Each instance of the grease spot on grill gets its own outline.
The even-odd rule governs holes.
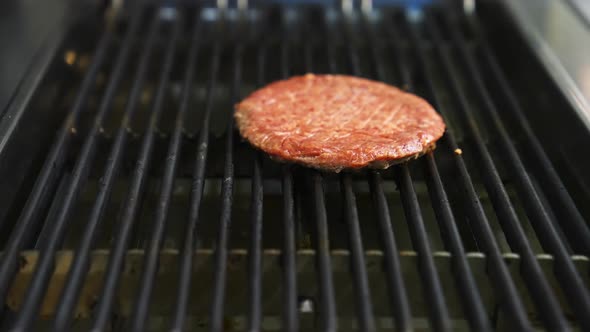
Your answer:
[[[64,56],[64,60],[67,64],[71,66],[72,65],[75,63],[77,56],[76,52],[74,51],[67,51]]]
[[[303,297],[299,299],[299,311],[303,313],[313,313],[314,311],[314,304],[313,299],[305,297]]]
[[[25,268],[28,264],[28,260],[25,257],[21,256],[19,258],[19,266],[21,270]]]

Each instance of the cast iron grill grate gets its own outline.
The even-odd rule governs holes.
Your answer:
[[[29,176],[33,179],[3,216],[3,228],[7,233],[0,268],[0,296],[7,301],[2,328],[17,331],[34,329],[125,330],[317,330],[406,331],[414,329],[451,330],[590,330],[588,279],[590,229],[531,128],[479,25],[450,9],[430,8],[412,13],[388,8],[368,14],[317,7],[282,7],[243,9],[144,7],[122,14],[97,37],[92,52],[66,53],[76,94],[64,93],[61,121]],[[436,150],[415,161],[384,171],[364,171],[334,175],[276,163],[241,142],[231,122],[232,105],[251,91],[271,81],[308,72],[351,74],[389,82],[427,98],[445,118],[449,128]]]

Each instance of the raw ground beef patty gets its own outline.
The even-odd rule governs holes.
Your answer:
[[[236,106],[235,118],[241,135],[256,147],[270,154],[273,158],[297,163],[324,170],[339,171],[346,168],[359,168],[363,167],[382,168],[416,157],[434,148],[435,141],[443,135],[445,125],[442,119],[426,101],[419,97],[383,83],[356,77],[340,75],[318,75],[308,74],[272,83],[254,92]]]

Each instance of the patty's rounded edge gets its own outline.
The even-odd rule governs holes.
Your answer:
[[[392,165],[416,158],[434,149],[436,141],[444,134],[445,126],[442,119],[426,101],[419,97],[383,83],[356,77],[339,75],[321,75],[307,74],[272,83],[254,92],[236,106],[235,119],[241,135],[255,147],[269,154],[273,159],[284,162],[292,162],[318,169],[338,172],[344,169],[357,169],[366,167],[378,169],[385,169]],[[393,138],[383,137],[382,133],[358,133],[351,129],[352,143],[336,150],[329,144],[338,145],[336,141],[324,143],[305,139],[305,125],[293,131],[292,135],[276,135],[277,128],[266,126],[264,122],[274,118],[272,113],[265,113],[269,99],[276,95],[280,96],[286,91],[300,89],[302,84],[312,84],[313,88],[323,88],[322,84],[342,83],[344,79],[346,83],[368,88],[368,93],[379,92],[393,93],[394,97],[414,106],[417,114],[423,116],[424,120],[433,124],[426,126],[427,130],[408,130]],[[328,135],[341,129],[326,128]],[[406,123],[419,122],[415,116]]]

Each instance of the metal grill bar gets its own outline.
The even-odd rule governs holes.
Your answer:
[[[498,212],[499,220],[509,241],[522,256],[524,263],[523,274],[529,281],[527,284],[536,305],[542,313],[542,318],[548,326],[558,330],[568,330],[567,323],[551,290],[547,281],[544,277],[541,269],[535,257],[531,247],[521,226],[518,218],[490,156],[486,148],[475,124],[475,120],[467,112],[467,105],[465,101],[465,97],[461,95],[461,107],[469,125],[469,131],[476,141],[478,152],[482,155],[482,159],[485,160],[484,168],[486,172],[484,179],[485,184],[489,187],[491,200]],[[446,69],[451,67],[448,61],[448,54],[443,57]],[[453,85],[451,89],[459,94],[460,92],[457,85]],[[435,37],[435,42],[439,42],[436,36]]]
[[[261,329],[262,307],[261,303],[262,297],[262,279],[261,275],[262,255],[263,199],[262,171],[261,166],[260,157],[257,153],[254,157],[252,180],[251,220],[251,239],[249,251],[249,273],[250,277],[249,288],[250,295],[249,310],[249,331],[257,331]],[[259,64],[264,65],[263,61]]]
[[[401,192],[402,201],[412,240],[417,251],[421,275],[426,289],[426,295],[430,304],[430,310],[431,318],[434,330],[439,331],[449,331],[451,327],[451,320],[445,302],[440,279],[435,267],[430,246],[418,200],[414,189],[411,175],[409,169],[405,163],[404,165],[396,166],[397,182]],[[361,75],[358,56],[352,47],[352,43],[349,43],[349,53],[353,67],[353,74],[357,75]],[[409,87],[411,86],[408,73],[404,68],[408,68],[403,64],[403,59],[399,57],[399,64],[402,69],[404,86]],[[398,51],[398,56],[402,53]]]
[[[377,218],[381,235],[382,236],[385,266],[387,275],[390,296],[395,319],[396,329],[400,331],[407,331],[412,330],[411,314],[406,289],[401,272],[401,268],[391,222],[390,214],[383,188],[381,174],[377,171],[371,171],[369,182],[373,200],[378,214]],[[371,53],[375,67],[375,74],[377,79],[383,81],[385,77],[383,66],[381,59],[376,48],[375,33],[371,25],[367,24],[366,17],[363,16],[362,21],[364,27],[368,32]]]
[[[510,106],[510,111],[516,116],[517,122],[525,136],[536,160],[541,165],[540,169],[543,175],[543,181],[540,181],[540,185],[545,188],[544,192],[548,199],[549,203],[559,203],[561,208],[554,208],[553,211],[558,217],[565,233],[571,240],[569,244],[575,251],[586,255],[590,255],[590,230],[576,206],[571,196],[567,190],[546,154],[525,117],[523,112],[517,100],[501,70],[499,65],[485,39],[478,25],[474,22],[470,21],[470,26],[475,35],[478,39],[478,45],[482,49],[485,61],[489,64],[493,77],[497,81],[501,91]]]
[[[183,330],[191,288],[191,276],[193,263],[194,250],[197,246],[198,239],[197,234],[197,228],[203,195],[203,191],[205,180],[205,171],[207,159],[209,143],[209,137],[210,119],[213,106],[213,100],[214,90],[216,86],[219,67],[220,46],[215,44],[211,61],[210,77],[208,82],[206,102],[196,150],[190,201],[189,215],[182,249],[175,309],[171,327],[172,331],[179,331]],[[194,79],[197,51],[200,35],[200,21],[198,18],[191,40],[191,48],[188,59],[187,74],[185,78],[185,86],[188,86]],[[191,93],[190,89],[186,89],[183,98],[183,103],[189,104]]]
[[[103,121],[111,109],[112,103],[115,97],[129,57],[133,37],[139,25],[139,18],[136,17],[132,24],[126,37],[126,44],[119,58],[96,116],[91,131],[86,139],[72,175],[63,205],[53,226],[53,231],[48,239],[46,245],[41,252],[41,257],[35,268],[35,274],[27,292],[20,313],[11,329],[18,331],[28,329],[32,323],[41,303],[42,297],[49,282],[54,266],[54,255],[62,240],[81,187],[86,180],[90,166],[94,159],[100,131],[103,125]]]
[[[140,95],[143,87],[150,58],[160,24],[160,20],[155,20],[151,28],[144,52],[145,56],[141,60],[134,80],[135,84],[130,94],[125,114],[116,136],[115,142],[111,150],[103,177],[103,184],[100,188],[79,247],[67,280],[56,315],[54,331],[63,331],[67,329],[72,317],[72,312],[77,302],[79,294],[83,284],[85,275],[90,265],[90,251],[94,244],[104,212],[110,196],[127,144],[129,126],[136,112]],[[177,23],[171,38],[166,48],[168,50],[162,69],[161,78],[165,82],[171,70],[176,49],[175,45],[179,32],[179,24]]]
[[[432,256],[432,252],[428,240],[418,200],[413,185],[410,173],[408,166],[404,164],[397,168],[398,184],[400,186],[401,196],[412,239],[418,253],[418,261],[421,273],[426,290],[426,295],[431,306],[432,321],[434,330],[439,331],[449,331],[451,327],[449,315],[444,299],[444,295]]]
[[[480,331],[491,331],[490,321],[488,317],[476,284],[470,267],[469,267],[465,253],[450,205],[439,174],[437,165],[433,153],[429,152],[425,158],[425,175],[428,184],[428,188],[437,218],[441,221],[441,225],[451,252],[453,256],[453,266],[456,271],[457,285],[464,299],[464,309],[473,330]]]
[[[288,331],[294,331],[298,330],[297,293],[295,258],[296,251],[295,238],[294,203],[293,192],[293,176],[289,164],[283,167],[282,181],[283,195],[283,211],[284,243],[282,255],[283,263],[283,284],[285,301],[284,314],[284,325]],[[286,79],[289,75],[289,62],[287,38],[285,38],[281,44],[281,75]]]
[[[304,66],[307,72],[312,73],[313,71],[313,46],[312,42],[307,42],[304,46]],[[304,22],[304,33],[313,33],[313,28],[312,28],[310,23],[308,22]]]
[[[79,117],[85,106],[89,95],[95,84],[95,80],[106,57],[107,51],[112,41],[114,36],[111,30],[107,29],[103,34],[98,44],[93,62],[85,76],[75,101],[69,113],[59,131],[56,139],[43,166],[40,174],[25,205],[5,248],[2,257],[2,263],[0,267],[0,297],[5,298],[18,267],[19,252],[24,244],[24,240],[31,237],[36,224],[40,218],[40,214],[46,205],[53,187],[58,183],[56,180],[61,172],[67,154],[70,147],[72,137],[71,130],[76,127]]]
[[[356,198],[352,186],[352,181],[350,173],[344,173],[341,177],[341,181],[346,209],[346,218],[348,226],[349,239],[353,271],[353,279],[355,284],[357,301],[357,309],[359,321],[359,325],[363,331],[373,331],[376,329],[373,314],[373,310],[371,300],[371,296],[368,284],[366,266],[364,256],[363,246],[361,237],[356,204]],[[326,39],[327,43],[328,64],[331,72],[338,72],[334,47],[330,41],[332,38],[328,35]],[[352,63],[352,69],[355,75],[360,75],[360,65],[354,52],[350,52]]]
[[[326,210],[322,185],[322,178],[320,173],[316,171],[312,171],[313,193],[315,203],[315,207],[317,239],[316,248],[317,268],[319,272],[320,298],[321,303],[322,327],[322,331],[337,331],[336,308],[332,275],[331,273],[332,269],[331,259],[329,251],[329,242]]]
[[[371,174],[371,178],[370,182],[371,190],[378,214],[378,222],[384,248],[384,260],[387,277],[387,282],[391,300],[395,321],[396,329],[400,331],[413,331],[411,313],[406,288],[401,271],[401,267],[391,222],[390,214],[383,188],[381,175],[374,170]]]
[[[509,165],[513,167],[513,172],[517,175],[515,179],[520,189],[520,195],[525,203],[525,208],[533,225],[543,244],[554,256],[556,265],[556,276],[560,280],[567,295],[572,301],[572,308],[576,313],[583,327],[590,329],[590,318],[587,314],[590,310],[590,295],[585,285],[574,266],[569,256],[565,244],[560,238],[554,225],[554,221],[550,219],[548,212],[542,203],[515,148],[511,143],[506,130],[498,116],[497,111],[489,95],[473,59],[465,48],[465,43],[461,40],[455,25],[451,30],[454,41],[460,50],[472,79],[477,87],[477,91],[485,106],[499,135],[503,147],[510,161]],[[560,310],[557,303],[554,299],[553,306],[546,308],[544,315],[552,315]],[[546,295],[539,297],[539,304],[549,302]],[[562,324],[554,327],[564,330],[565,322],[562,317]]]
[[[63,201],[67,188],[71,178],[71,174],[64,172],[59,181],[59,185],[54,195],[53,201],[47,213],[47,217],[45,219],[52,222],[46,222],[43,226],[40,233],[38,235],[34,245],[34,250],[41,250],[46,247],[49,238],[53,228],[53,222],[56,218],[59,210]],[[32,242],[29,238],[28,243]]]
[[[342,184],[344,188],[344,194],[347,210],[347,218],[352,256],[353,274],[357,290],[358,308],[361,325],[365,331],[370,331],[375,330],[375,323],[373,317],[373,312],[369,288],[367,278],[367,274],[364,256],[363,246],[361,237],[356,204],[356,199],[352,187],[351,175],[347,173],[342,175]],[[358,57],[352,56],[353,71],[356,75],[360,75],[360,65],[358,61]]]
[[[188,102],[182,103],[176,116],[174,129],[169,142],[165,168],[160,189],[160,195],[155,216],[152,234],[147,251],[144,257],[143,270],[140,286],[130,324],[132,331],[143,331],[147,317],[155,276],[158,268],[161,248],[165,230],[170,203],[172,195],[178,162],[180,158],[183,130],[188,106]],[[190,94],[191,80],[185,88],[185,94]]]
[[[323,189],[323,179],[321,173],[317,171],[310,171],[311,173],[315,209],[316,225],[316,263],[319,274],[319,285],[322,322],[322,330],[327,331],[335,331],[339,328],[336,314],[336,307],[332,274],[332,266],[330,252],[329,235],[325,199]],[[313,70],[313,59],[308,56],[306,66],[308,71]],[[332,71],[336,68],[330,68]]]
[[[252,239],[250,243],[249,262],[250,287],[249,291],[250,305],[248,315],[248,330],[253,331],[257,331],[261,329],[262,307],[262,224],[262,211],[264,203],[264,189],[262,183],[262,166],[259,153],[255,152],[253,160],[252,183],[252,199],[250,204],[251,218],[251,233]],[[258,50],[256,59],[257,71],[257,82],[261,87],[265,81],[264,74],[266,62],[266,45],[262,45]]]
[[[262,299],[262,275],[261,277],[262,254],[263,201],[264,195],[264,190],[262,182],[262,167],[259,153],[255,152],[253,163],[251,205],[251,238],[249,252],[249,273],[250,277],[249,284],[249,315],[248,329],[251,331],[261,330],[262,307],[261,303]],[[265,79],[266,51],[266,45],[262,45],[258,50],[257,55],[257,82],[259,86],[264,85]]]
[[[338,328],[333,282],[331,273],[332,269],[328,231],[326,208],[323,189],[323,182],[322,175],[316,171],[309,171],[311,177],[316,221],[316,263],[319,274],[320,310],[322,321],[322,330],[327,331],[336,331]],[[312,45],[308,42],[306,45],[305,67],[307,72],[313,72],[313,68]],[[286,59],[286,48],[283,52]]]
[[[136,163],[130,188],[117,232],[118,235],[115,241],[114,249],[112,250],[101,291],[102,296],[95,310],[95,318],[93,326],[93,330],[105,330],[109,317],[111,313],[118,282],[125,257],[125,253],[130,237],[133,224],[137,216],[138,210],[141,203],[153,152],[156,130],[162,114],[164,98],[168,83],[167,79],[163,80],[158,88],[158,94],[152,109],[149,125],[144,135],[141,148],[140,155]],[[195,65],[197,50],[197,43],[193,43],[189,52],[187,67],[187,76],[191,76]],[[185,83],[184,91],[188,90],[188,86],[192,80],[192,78]],[[198,36],[198,29],[194,28],[194,36]]]
[[[478,150],[482,157],[487,175],[484,179],[485,184],[490,187],[492,193],[491,198],[497,209],[500,217],[500,221],[505,229],[508,239],[514,241],[517,250],[524,256],[525,264],[523,271],[526,277],[531,278],[529,283],[531,294],[535,300],[545,322],[551,327],[561,330],[567,329],[567,325],[559,309],[559,306],[551,291],[547,282],[542,276],[540,268],[533,255],[532,251],[520,226],[518,218],[503,186],[501,180],[490,156],[482,142],[482,138],[478,136],[478,129],[475,121],[467,111],[465,99],[455,81],[451,89],[460,96],[463,112],[470,126],[470,131],[477,141]],[[450,68],[449,57],[448,52],[443,56],[446,68]],[[458,73],[452,71],[453,76]],[[439,39],[436,35],[434,39]]]
[[[246,257],[242,248],[231,253],[230,227],[243,207],[239,199],[233,204],[234,177],[244,176],[252,166],[248,234],[238,232],[234,235],[248,244],[247,265],[240,263],[236,270],[246,276],[240,286],[249,287],[247,298],[238,293],[239,303],[248,304],[237,315],[250,332],[279,326],[263,312],[269,302],[280,300],[262,284],[268,273],[281,277],[281,330],[299,331],[298,291],[318,289],[318,303],[312,307],[317,316],[317,329],[334,332],[339,328],[375,331],[390,323],[403,332],[423,327],[427,319],[413,320],[409,303],[424,302],[426,308],[414,307],[414,315],[427,316],[430,329],[444,331],[465,326],[455,322],[457,296],[462,305],[461,315],[473,330],[486,331],[503,327],[498,317],[507,316],[510,328],[532,332],[533,318],[524,305],[534,304],[534,313],[547,330],[570,331],[570,307],[582,329],[590,329],[590,297],[584,276],[575,264],[588,263],[568,252],[585,253],[590,247],[587,226],[525,118],[477,23],[468,27],[476,35],[474,48],[463,34],[460,18],[446,12],[427,13],[424,17],[405,18],[395,26],[387,10],[381,15],[346,13],[280,8],[267,11],[199,10],[188,40],[180,100],[169,141],[159,197],[147,250],[127,252],[133,228],[140,213],[159,130],[179,51],[183,24],[180,7],[171,18],[150,6],[135,11],[116,50],[117,56],[98,109],[80,152],[70,148],[80,117],[114,38],[114,32],[103,33],[74,104],[62,125],[6,247],[0,269],[0,292],[17,315],[7,311],[4,322],[15,330],[28,330],[37,322],[37,312],[48,313],[42,298],[52,298],[52,288],[66,278],[52,326],[53,331],[70,330],[77,304],[86,296],[85,283],[94,267],[94,247],[127,151],[135,147],[127,129],[138,116],[139,102],[162,31],[166,30],[162,63],[158,64],[157,90],[148,114],[149,120],[132,175],[130,183],[109,255],[105,272],[94,312],[93,331],[126,328],[137,332],[152,328],[151,312],[168,317],[169,307],[154,306],[159,300],[154,287],[159,276],[178,278],[176,297],[172,299],[170,330],[182,331],[193,318],[200,319],[203,312],[190,310],[191,284],[196,269],[205,272],[210,268],[192,260],[213,255],[213,273],[207,330],[222,331],[233,312],[233,279],[228,273],[229,258]],[[394,166],[394,179],[400,188],[401,208],[388,206],[400,202],[387,200],[383,180],[390,172],[344,173],[339,177],[345,228],[329,233],[328,218],[340,216],[331,210],[332,177],[291,165],[274,165],[264,172],[279,172],[282,204],[281,255],[276,266],[277,251],[263,251],[263,217],[275,208],[264,205],[265,195],[274,195],[276,182],[269,182],[271,190],[265,194],[261,154],[251,151],[251,165],[243,166],[239,146],[234,155],[235,134],[231,115],[224,134],[220,157],[225,159],[220,197],[215,197],[221,204],[214,252],[208,248],[194,252],[201,240],[204,194],[209,141],[217,120],[214,114],[217,94],[230,88],[232,103],[240,97],[241,85],[267,83],[267,70],[278,69],[284,79],[302,68],[313,73],[316,50],[326,52],[316,66],[331,72],[342,72],[343,61],[349,63],[351,74],[389,81],[389,69],[397,73],[393,79],[407,90],[425,94],[448,121],[450,114],[440,102],[447,89],[459,112],[460,124],[481,168],[482,179],[507,243],[520,255],[511,257],[517,266],[508,267],[483,206],[488,200],[479,196],[463,156],[451,152],[458,146],[450,127],[436,153],[430,151],[421,160],[430,201],[445,247],[450,252],[451,273],[442,265],[429,236],[430,215],[419,200],[422,181],[408,164]],[[75,207],[87,206],[81,194],[98,153],[101,134],[128,69],[134,46],[143,45],[122,115],[96,190],[91,193],[92,200],[73,259],[58,253]],[[173,218],[171,200],[177,179],[185,176],[180,160],[192,97],[204,98],[203,118],[194,152],[189,208],[180,251],[162,249],[168,219]],[[530,147],[551,183],[536,187],[506,129],[504,120],[486,88],[496,83],[525,132],[525,147]],[[297,251],[296,206],[299,201],[298,174],[311,181],[315,251]],[[364,231],[362,184],[357,188],[357,177],[367,174],[379,237],[382,241],[384,272],[373,266],[381,257],[374,252],[364,252],[364,245],[372,246]],[[519,201],[513,201],[498,171],[505,165],[494,159],[479,129],[489,129],[497,135],[509,174],[517,189]],[[395,222],[390,216],[403,210],[415,253],[399,255],[394,236]],[[142,266],[136,297],[117,308],[118,286],[138,276],[126,275],[125,263]],[[35,235],[39,254],[33,265],[18,269],[18,253]],[[530,222],[551,258],[537,256],[522,224]],[[464,252],[463,241],[474,241],[486,255],[486,271]],[[195,88],[198,52],[209,55],[206,85]],[[351,294],[335,289],[344,265],[352,277]],[[161,256],[178,255],[178,275],[160,267]],[[457,192],[442,183],[449,168],[458,175]],[[468,208],[464,225],[460,209],[451,206],[446,189]],[[136,40],[143,13],[150,13],[150,29]],[[470,111],[471,91],[476,98],[476,109],[490,122],[483,122]],[[311,39],[316,19],[322,20],[325,35]],[[388,294],[371,293],[372,279],[388,288]],[[568,308],[561,307],[554,286],[563,288]],[[490,294],[474,281],[481,276],[484,288],[489,279],[496,293]],[[19,279],[8,293],[15,274],[32,277],[29,285]],[[469,227],[475,238],[462,239],[459,227]],[[259,24],[254,37],[244,25],[252,20]],[[382,320],[388,296],[392,321]],[[481,65],[490,64],[493,76],[488,82]],[[73,174],[66,172],[65,160],[75,159]],[[523,200],[528,219],[515,213]],[[559,199],[544,205],[543,196],[559,195]],[[450,43],[438,31],[440,26],[451,33]],[[336,301],[351,296],[354,301],[339,305],[337,314]],[[459,52],[462,63],[455,64],[450,55]],[[245,63],[254,58],[257,68],[251,71]],[[301,50],[303,59],[291,58],[294,50]],[[330,240],[339,248],[342,244],[346,250],[331,251]],[[130,320],[116,319],[120,312],[124,318],[131,306]],[[311,256],[317,265],[315,271],[308,270]],[[528,296],[522,297],[516,285],[525,287]],[[389,29],[385,39],[378,35],[380,28]],[[563,223],[564,237],[557,218],[570,218]],[[385,47],[395,55],[391,60],[385,57]],[[412,274],[414,280],[404,279],[401,271]],[[545,271],[553,263],[555,278]],[[305,274],[317,276],[317,287]],[[476,51],[485,54],[481,62],[475,58]],[[212,38],[201,34],[212,27]],[[457,294],[447,287],[455,282]],[[402,38],[400,31],[409,32],[409,38]],[[462,78],[473,85],[463,88]],[[420,278],[422,287],[411,287]],[[210,158],[216,162],[216,147]],[[418,293],[423,293],[419,300],[411,298]],[[227,74],[229,82],[217,78]],[[239,185],[235,195],[244,194]],[[337,27],[345,37],[335,35]],[[268,31],[279,25],[282,30]]]
[[[456,271],[456,279],[457,285],[463,296],[464,302],[464,308],[467,313],[468,319],[473,329],[479,331],[491,331],[490,321],[488,317],[471,270],[467,262],[466,256],[451,208],[438,171],[438,167],[433,152],[428,152],[425,157],[425,176],[428,183],[428,187],[434,209],[442,231],[446,236],[446,241],[453,256],[453,265]],[[378,52],[375,48],[375,32],[371,26],[367,26],[366,20],[363,20],[364,25],[368,32],[375,65],[377,78],[382,81],[386,78],[383,69],[382,60]],[[398,68],[402,75],[402,79],[401,84],[411,89],[410,76],[406,66],[402,66],[405,56],[403,52],[399,47],[399,36],[395,30],[393,32],[396,54],[400,60]]]
[[[283,167],[283,179],[282,183],[283,191],[283,204],[284,244],[282,256],[283,262],[283,285],[285,297],[284,318],[284,325],[287,330],[296,331],[298,323],[297,312],[297,295],[295,267],[295,234],[293,190],[293,178],[289,166]]]
[[[495,240],[482,206],[464,161],[461,155],[455,155],[454,160],[459,173],[462,185],[468,197],[469,205],[469,211],[471,215],[470,222],[473,223],[472,227],[489,260],[488,264],[494,286],[501,296],[501,302],[505,307],[506,314],[512,319],[514,326],[523,331],[530,331],[532,328],[528,319],[522,302],[519,297],[518,293],[501,256],[499,247]],[[432,84],[432,73],[428,70],[424,70],[425,80],[434,105],[439,111],[444,118],[448,118],[446,111],[441,105],[439,101],[440,97]],[[424,48],[416,30],[416,26],[410,26],[411,41],[417,53],[421,68],[427,68]],[[446,138],[452,150],[458,149],[457,144],[451,132],[447,130]]]
[[[228,122],[226,133],[226,140],[225,163],[222,190],[222,200],[221,213],[217,243],[215,261],[215,266],[213,291],[211,308],[210,331],[223,331],[223,317],[225,296],[227,256],[228,248],[228,242],[231,220],[231,208],[233,200],[233,178],[234,174],[233,153],[233,147],[234,135],[233,128],[234,122],[232,116]],[[241,59],[243,50],[243,46],[238,40],[238,45],[234,46],[234,80],[232,86],[232,102],[238,102],[241,79]]]
[[[346,212],[351,249],[353,270],[353,275],[357,289],[358,309],[358,315],[360,319],[359,325],[363,331],[375,331],[376,328],[373,316],[373,310],[371,302],[371,297],[367,277],[366,266],[359,224],[358,215],[356,204],[356,198],[352,188],[352,182],[350,174],[343,174],[342,179],[342,184],[344,188],[344,194],[346,205]]]
[[[331,272],[332,266],[331,262],[326,209],[323,190],[323,182],[322,175],[316,171],[310,171],[316,220],[316,263],[319,274],[320,292],[320,301],[321,309],[319,310],[322,316],[322,329],[326,331],[336,331],[338,327],[336,315],[336,308],[333,282]],[[312,46],[309,42],[305,44],[305,68],[307,72],[313,72]],[[283,47],[283,59],[287,59],[287,48]],[[287,77],[287,71],[283,75]]]

